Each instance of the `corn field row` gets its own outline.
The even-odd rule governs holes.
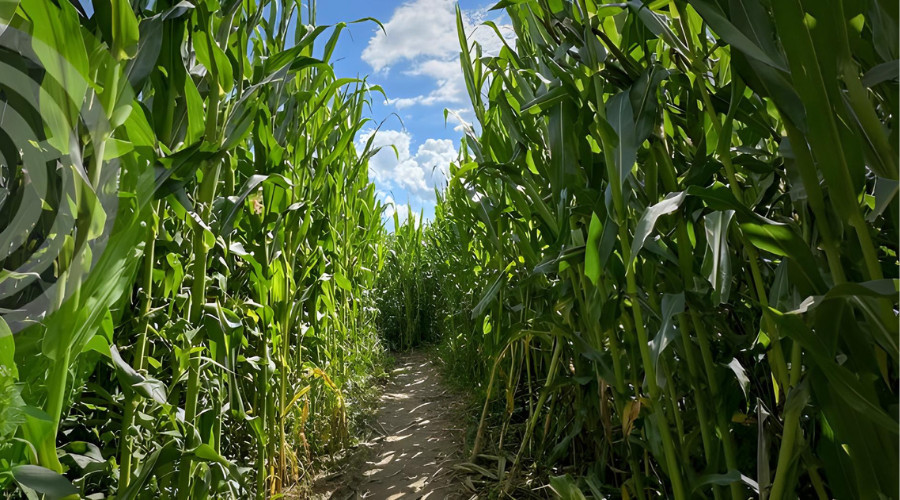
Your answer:
[[[354,145],[372,89],[364,80],[337,79],[328,63],[344,25],[315,27],[315,7],[288,1],[94,2],[90,14],[76,3],[26,0],[3,3],[4,38],[0,64],[19,79],[3,77],[3,130],[29,126],[34,142],[4,135],[4,243],[21,236],[24,243],[5,255],[2,306],[7,312],[0,331],[0,491],[19,486],[30,498],[116,494],[115,498],[266,498],[310,477],[312,458],[334,452],[348,444],[348,406],[382,365],[371,289],[381,260],[382,208],[367,174],[367,159],[376,151]],[[37,216],[30,227],[15,224],[17,214],[37,200]],[[44,315],[26,314],[28,303],[55,293]],[[68,234],[59,231],[67,203],[73,206]],[[38,169],[47,169],[45,192],[34,187]],[[57,251],[47,266],[37,267],[47,246]],[[57,152],[51,160],[36,156],[41,148]],[[102,250],[93,256],[88,245],[102,239]],[[100,204],[107,192],[114,192],[115,205]]]
[[[502,1],[515,29],[516,42],[490,58],[467,41],[459,18],[462,66],[478,124],[470,130],[428,233],[446,301],[444,361],[465,380],[480,382],[483,411],[469,450],[472,460],[498,478],[493,494],[527,498],[547,479],[560,498],[898,498],[898,262],[897,5],[874,1],[663,0],[606,4],[589,0]]]
[[[385,92],[363,79],[338,78],[329,64],[345,25],[316,26],[315,2],[225,0],[91,3],[16,0],[0,3],[0,493],[15,498],[279,498],[310,482],[324,459],[354,444],[354,414],[387,364],[385,352],[431,342],[446,371],[476,401],[464,451],[486,498],[899,499],[898,372],[898,22],[897,4],[879,0],[627,0],[501,0],[494,8],[508,15],[516,36],[505,40],[499,53],[487,55],[469,39],[461,11],[457,16],[461,70],[474,115],[429,222],[387,220],[367,167],[376,152],[367,107]]]

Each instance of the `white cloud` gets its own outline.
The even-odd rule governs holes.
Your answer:
[[[383,148],[369,160],[369,171],[372,178],[383,192],[395,189],[402,189],[422,202],[433,201],[431,195],[435,186],[441,185],[445,181],[448,165],[458,157],[452,140],[427,138],[416,150],[414,154],[411,150],[412,138],[408,132],[396,130],[381,130],[376,133],[370,129],[362,133],[357,142],[357,148],[361,150],[374,132],[373,146]]]
[[[437,88],[427,94],[423,94],[408,98],[391,99],[387,102],[394,105],[398,109],[403,109],[417,105],[433,105],[437,103],[451,103],[455,104],[463,102],[465,93],[462,82],[457,80],[436,80]]]
[[[438,103],[459,104],[465,101],[466,94],[460,64],[458,56],[448,60],[438,59],[427,59],[408,69],[404,73],[411,76],[425,76],[435,81],[437,87],[428,93],[410,98],[393,99],[388,101],[399,109],[403,109],[415,105],[432,105]]]
[[[399,223],[404,224],[407,220],[411,215],[417,227],[422,219],[421,214],[414,212],[410,212],[410,208],[409,205],[403,204],[398,204],[391,196],[387,196],[384,200],[385,208],[383,215],[383,219],[386,221],[392,220],[395,212],[397,213]]]
[[[406,132],[391,130],[379,130],[372,142],[373,148],[382,147],[380,151],[369,160],[369,173],[373,180],[380,186],[387,186],[393,174],[394,167],[398,162],[408,158],[411,138]],[[375,131],[370,130],[362,133],[357,140],[357,149],[361,150]],[[400,158],[397,158],[391,145],[394,145]]]
[[[450,163],[456,160],[457,156],[457,152],[452,141],[445,139],[433,139],[429,138],[423,144],[419,146],[415,157],[416,161],[425,172],[430,181],[430,186],[440,186],[445,182],[449,171],[448,167]]]
[[[406,74],[416,76],[425,75],[437,80],[448,80],[456,78],[461,72],[460,65],[458,59],[445,60],[433,59],[429,59],[422,62],[413,68],[406,71]]]
[[[388,22],[384,24],[384,31],[377,30],[362,54],[362,58],[370,64],[376,72],[385,71],[392,64],[400,60],[412,60],[422,56],[441,57],[446,55],[447,49],[456,43],[454,5],[453,0],[415,0],[397,8]]]
[[[457,35],[454,0],[413,0],[396,9],[391,18],[384,26],[386,32],[376,31],[361,57],[377,72],[387,73],[397,64],[404,64],[403,73],[410,76],[424,76],[434,81],[434,90],[417,95],[392,99],[388,102],[400,109],[418,105],[452,104],[458,106],[468,101],[458,56],[460,47]],[[504,21],[504,14],[491,13],[485,8],[463,12],[464,25],[469,40],[480,42],[484,55],[497,55],[504,44],[490,27],[481,25],[484,21],[491,20],[495,22],[503,35],[509,42],[513,42],[513,33],[511,25]]]

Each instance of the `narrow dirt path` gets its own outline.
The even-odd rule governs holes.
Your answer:
[[[376,429],[382,435],[371,443],[368,459],[353,472],[343,475],[343,486],[324,498],[390,500],[410,499],[449,500],[466,499],[471,496],[462,485],[452,466],[459,461],[464,430],[461,418],[461,403],[442,382],[437,369],[423,353],[415,352],[398,355],[392,379],[385,388],[378,411]]]
[[[394,500],[399,499],[450,499],[467,498],[458,482],[454,479],[451,466],[458,459],[461,431],[458,419],[453,418],[459,411],[458,402],[441,382],[436,368],[422,353],[415,352],[398,357],[394,378],[385,390],[378,416],[378,422],[385,432],[381,447],[366,464],[358,491],[363,498]]]

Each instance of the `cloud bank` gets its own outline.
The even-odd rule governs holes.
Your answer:
[[[362,54],[362,59],[369,64],[376,73],[386,73],[392,71],[401,71],[404,75],[428,78],[432,83],[432,89],[424,93],[392,99],[388,102],[400,110],[414,106],[427,106],[440,105],[457,108],[469,102],[459,62],[460,45],[457,36],[455,5],[454,0],[415,0],[397,8],[388,22],[384,24],[385,31],[376,30]],[[486,21],[494,21],[507,43],[514,44],[513,28],[502,13],[488,11],[486,7],[481,9],[462,11],[463,23],[469,40],[479,42],[485,55],[497,55],[503,46],[503,42],[491,27],[480,25]]]
[[[452,141],[448,139],[438,139],[428,138],[413,152],[411,147],[412,137],[408,132],[400,130],[381,130],[377,131],[372,146],[383,148],[369,160],[369,173],[382,193],[402,189],[417,201],[434,203],[433,188],[442,186],[445,181],[449,164],[457,158],[457,151]],[[357,141],[357,147],[360,151],[375,131],[369,130],[362,133]]]

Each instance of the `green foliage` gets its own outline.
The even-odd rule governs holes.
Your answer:
[[[394,232],[385,240],[386,253],[377,279],[375,292],[378,311],[377,323],[379,333],[391,349],[404,350],[429,342],[437,341],[441,328],[442,313],[448,309],[443,303],[444,297],[440,286],[445,279],[437,262],[431,226],[422,225],[422,214],[417,217],[407,211],[410,215],[402,222],[396,210],[393,215]]]
[[[336,79],[327,60],[344,25],[316,27],[314,1],[303,13],[295,2],[95,2],[90,16],[68,1],[24,0],[3,14],[11,27],[2,34],[25,33],[25,43],[3,45],[0,60],[31,76],[40,92],[35,109],[20,105],[14,78],[0,78],[4,99],[36,127],[38,137],[15,142],[24,153],[4,149],[4,194],[18,201],[0,206],[11,231],[14,212],[40,214],[24,245],[4,261],[4,269],[16,269],[37,259],[46,264],[35,272],[2,278],[23,281],[24,293],[2,299],[15,335],[0,322],[0,490],[19,486],[27,495],[115,495],[120,498],[268,497],[312,476],[315,456],[335,452],[349,444],[348,407],[379,372],[383,353],[374,325],[376,311],[371,291],[381,259],[382,209],[367,175],[367,160],[377,151],[354,145],[372,89],[363,80]],[[47,176],[47,192],[31,192],[25,177],[41,170],[28,163],[31,147],[59,152],[48,169],[74,172],[74,191],[66,192],[65,176]],[[23,316],[35,298],[52,298],[43,317]],[[61,234],[53,216],[65,221],[65,207],[71,207],[71,234]],[[323,59],[313,58],[315,42],[327,36]],[[17,130],[9,112],[3,131]],[[100,203],[110,191],[117,203]],[[97,241],[96,255],[82,249]],[[91,269],[81,277],[67,270]]]
[[[372,88],[364,80],[335,78],[328,61],[345,25],[315,26],[315,7],[285,0],[130,3],[95,2],[89,16],[78,3],[25,0],[0,3],[0,74],[0,83],[3,177],[0,187],[0,309],[0,491],[29,496],[218,497],[275,497],[314,472],[314,459],[349,445],[353,408],[382,367],[383,343],[403,350],[440,336],[445,365],[485,400],[470,460],[497,463],[498,489],[516,497],[533,494],[526,476],[544,481],[562,498],[898,498],[898,166],[897,7],[880,1],[660,0],[602,4],[592,0],[502,0],[518,38],[490,56],[469,41],[458,15],[463,74],[478,124],[468,129],[432,222],[421,226],[412,217],[388,236],[366,163],[377,149],[355,146]]]
[[[527,495],[521,472],[544,478],[561,497],[688,498],[897,498],[898,490],[897,404],[898,320],[897,79],[881,69],[897,63],[897,8],[882,2],[669,0],[604,4],[590,0],[564,1],[523,0],[499,2],[512,19],[517,42],[488,57],[466,39],[460,17],[461,61],[480,130],[468,129],[460,162],[454,167],[431,230],[453,300],[446,301],[445,353],[452,370],[482,390],[484,407],[471,458],[497,464],[501,490]]]

